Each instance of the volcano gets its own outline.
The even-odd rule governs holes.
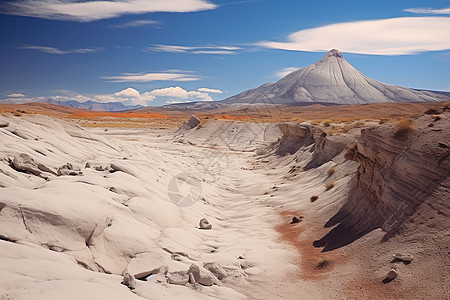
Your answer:
[[[248,90],[220,102],[229,104],[238,103],[267,103],[271,104],[314,103],[353,104],[364,104],[384,102],[423,102],[450,101],[450,97],[445,95],[429,91],[421,91],[379,82],[364,75],[345,60],[341,52],[334,48],[316,63],[300,69],[289,74],[275,83],[268,83],[254,89]]]

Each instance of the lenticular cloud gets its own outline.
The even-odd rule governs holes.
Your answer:
[[[300,30],[288,36],[288,42],[263,41],[258,44],[262,46],[270,48],[298,51],[327,51],[332,48],[337,48],[344,52],[361,54],[384,55],[403,55],[416,54],[421,52],[445,50],[450,49],[450,18],[446,17],[407,17],[403,18],[398,18],[364,21],[340,23],[310,29]]]

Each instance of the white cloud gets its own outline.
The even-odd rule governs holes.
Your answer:
[[[170,87],[148,91],[142,93],[135,89],[130,87],[114,93],[108,94],[78,94],[68,91],[64,91],[60,94],[47,97],[26,97],[25,95],[16,93],[8,95],[6,99],[0,100],[0,102],[22,104],[20,103],[39,102],[44,102],[51,99],[63,102],[73,100],[80,102],[93,101],[102,103],[113,102],[121,102],[127,105],[147,105],[151,102],[158,99],[165,100],[167,104],[188,102],[207,101],[213,101],[213,100],[206,90],[212,93],[214,90],[214,93],[221,90],[203,88],[203,92],[199,90],[195,91],[188,91],[178,86],[174,87]]]
[[[205,54],[222,55],[228,55],[237,54],[239,50],[243,48],[232,46],[211,45],[201,46],[192,46],[170,45],[166,45],[156,44],[158,45],[153,45],[147,48],[146,51],[153,52],[181,53]]]
[[[417,14],[450,14],[450,8],[437,9],[427,8],[407,8],[409,9],[404,9],[404,11]]]
[[[4,5],[8,14],[58,20],[66,20],[82,22],[88,22],[103,19],[107,19],[129,14],[140,14],[160,12],[191,12],[214,9],[218,6],[205,0],[124,0],[120,1],[116,0],[79,1],[71,0],[17,0],[8,2]]]
[[[338,49],[344,52],[379,55],[406,55],[429,51],[436,51],[450,49],[450,18],[446,17],[406,17],[398,18],[340,23],[309,29],[301,30],[288,36],[288,42],[282,42],[264,41],[259,43],[260,46],[278,49],[298,51],[328,51],[334,48]]]
[[[196,91],[187,91],[182,88],[178,86],[174,87],[170,87],[161,89],[156,89],[149,92],[148,92],[150,95],[162,97],[168,97],[180,99],[186,99],[188,100],[195,99],[195,101],[213,101],[209,94],[207,93]]]
[[[126,28],[135,27],[139,27],[147,25],[156,25],[160,23],[159,21],[151,20],[134,20],[136,21],[132,21],[122,24],[118,24],[109,26],[109,27],[114,28]]]
[[[282,78],[291,73],[298,70],[298,68],[292,67],[287,67],[289,68],[285,68],[279,71],[275,74],[276,77],[281,78]]]
[[[219,89],[205,88],[199,88],[198,91],[201,92],[212,93],[221,94],[224,92],[220,90]]]
[[[23,94],[19,93],[14,93],[6,96],[9,98],[22,98],[27,97]]]
[[[175,70],[169,71],[156,73],[127,73],[116,76],[107,76],[101,78],[114,82],[141,82],[162,81],[195,81],[201,78],[187,71]]]
[[[55,54],[59,55],[68,54],[83,54],[96,52],[101,51],[104,49],[102,48],[84,48],[68,50],[63,50],[56,48],[52,47],[40,46],[35,46],[29,45],[31,46],[24,46],[19,48],[22,49],[35,50],[40,51],[49,54]]]

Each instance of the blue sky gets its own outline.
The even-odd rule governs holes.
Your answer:
[[[371,78],[384,82],[414,88],[450,91],[450,1],[366,1],[230,0],[142,0],[102,1],[26,0],[0,2],[0,97],[1,101],[20,103],[47,99],[109,102],[120,101],[126,104],[157,105],[180,102],[220,100],[261,84],[278,80],[283,73],[315,63],[330,49],[338,48],[352,65]]]

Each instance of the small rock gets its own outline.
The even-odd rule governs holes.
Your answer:
[[[178,285],[186,285],[189,281],[189,274],[185,271],[179,271],[177,272],[169,273],[168,277],[167,275],[168,283]]]
[[[298,223],[302,220],[301,219],[297,217],[293,217],[291,223],[289,224],[293,224]]]
[[[86,162],[85,167],[86,168],[91,168],[91,166],[89,162]]]
[[[72,164],[68,163],[58,168],[57,173],[58,176],[62,176],[67,175],[74,176],[81,175],[82,173],[81,171],[75,170]]]
[[[135,289],[136,287],[136,279],[131,274],[127,273],[125,273],[123,278],[122,283],[123,284],[131,289]]]
[[[401,254],[395,253],[397,254],[393,254],[394,259],[401,261],[405,263],[411,263],[413,260],[413,256],[409,254]]]
[[[212,226],[206,218],[204,218],[200,220],[199,225],[200,229],[208,230],[212,229]]]
[[[5,128],[9,126],[9,123],[5,121],[0,120],[0,128]]]
[[[213,262],[214,263],[204,263],[204,268],[209,271],[217,277],[217,279],[222,280],[228,276],[227,272],[224,270],[222,266],[218,264]]]
[[[398,276],[398,272],[394,269],[391,269],[386,276],[386,279],[390,281],[394,279]]]

